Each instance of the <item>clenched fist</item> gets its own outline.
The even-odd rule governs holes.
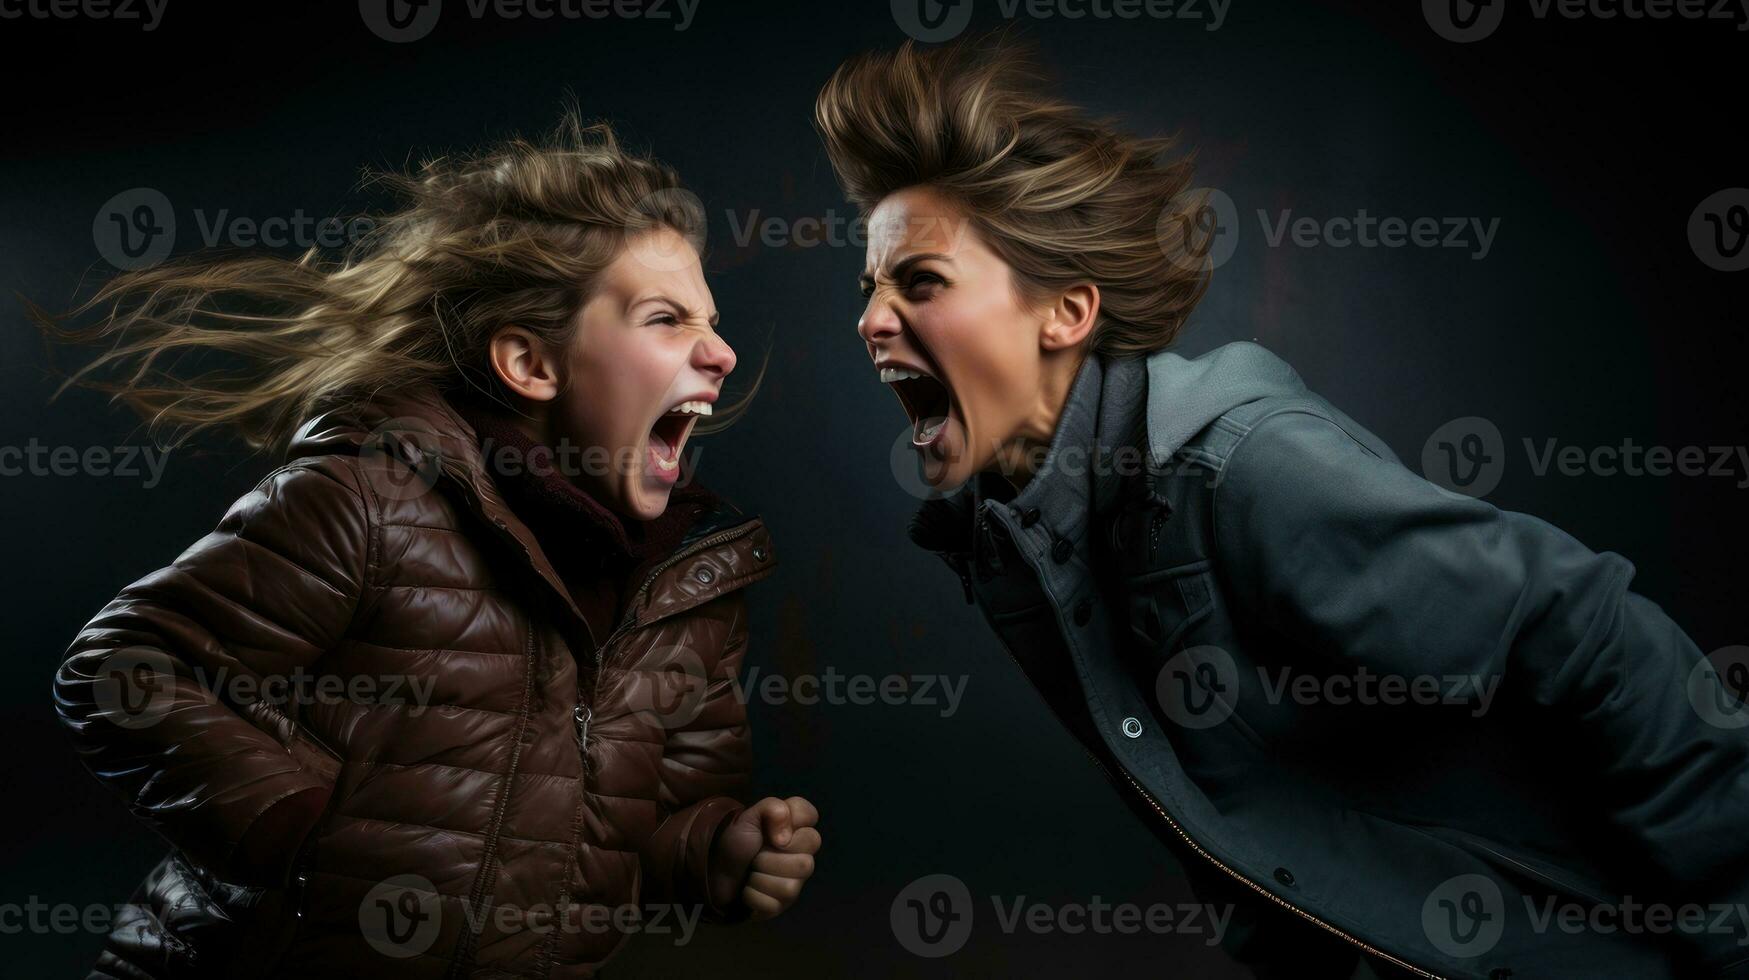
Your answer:
[[[768,797],[742,811],[724,828],[716,846],[725,867],[742,867],[751,862],[751,871],[744,883],[718,883],[716,901],[725,908],[735,896],[731,890],[739,884],[739,897],[756,921],[776,916],[795,902],[804,884],[814,871],[814,857],[821,845],[817,808],[801,797],[778,798]]]

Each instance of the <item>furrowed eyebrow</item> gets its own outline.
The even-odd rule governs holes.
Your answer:
[[[690,320],[695,318],[699,315],[691,308],[668,296],[659,294],[639,301],[633,308],[655,302],[666,303],[674,308],[682,320]],[[720,311],[714,311],[708,316],[707,321],[714,331],[720,321]]]
[[[893,266],[889,274],[890,278],[899,279],[914,266],[922,261],[937,260],[951,262],[951,257],[942,253],[929,252],[913,254],[901,260]],[[866,284],[872,282],[874,277],[872,272],[864,271],[859,278],[859,282]]]

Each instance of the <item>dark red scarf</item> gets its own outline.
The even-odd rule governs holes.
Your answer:
[[[613,512],[552,465],[553,450],[530,439],[518,426],[513,411],[480,395],[448,395],[449,402],[474,429],[485,457],[486,469],[513,512],[528,525],[584,615],[597,643],[604,640],[621,618],[627,591],[641,582],[646,572],[674,552],[688,528],[721,502],[712,492],[693,481],[691,471],[684,469],[665,511],[655,519],[641,522]],[[504,467],[515,472],[498,472],[497,457],[503,449],[515,465]]]

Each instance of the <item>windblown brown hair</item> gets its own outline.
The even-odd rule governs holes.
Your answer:
[[[60,317],[27,303],[31,316],[51,340],[109,347],[62,382],[52,398],[72,384],[103,391],[139,412],[153,433],[172,446],[205,429],[231,429],[255,450],[283,446],[303,420],[325,407],[367,400],[383,389],[429,382],[446,391],[468,386],[504,401],[507,397],[487,363],[488,341],[503,325],[521,325],[558,350],[568,344],[593,284],[633,236],[660,227],[672,228],[702,252],[705,228],[703,208],[666,165],[623,149],[606,123],[585,124],[573,106],[544,140],[513,138],[471,155],[430,159],[411,174],[379,173],[369,183],[386,185],[402,202],[336,260],[312,248],[296,259],[264,254],[189,257],[113,277],[89,300]],[[242,361],[241,371],[181,376],[177,369],[182,356],[216,353]],[[747,396],[713,416],[709,428],[721,429],[741,413],[759,386],[757,378]],[[67,324],[100,310],[98,322],[82,328]]]
[[[1164,161],[1173,139],[1133,137],[1044,92],[1045,77],[1026,48],[994,35],[923,50],[909,41],[895,51],[861,54],[839,66],[815,100],[815,122],[841,186],[865,217],[883,198],[901,189],[926,185],[963,208],[972,227],[1011,267],[1019,293],[1034,302],[1075,284],[1091,282],[1101,290],[1100,318],[1089,341],[1092,349],[1107,354],[1147,354],[1170,347],[1207,287],[1210,264],[1192,237],[1199,201],[1186,192],[1192,171],[1189,157]]]

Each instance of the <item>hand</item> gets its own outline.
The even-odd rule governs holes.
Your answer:
[[[723,831],[718,847],[727,863],[740,867],[751,853],[751,871],[740,892],[740,899],[749,909],[753,920],[767,919],[778,915],[795,902],[804,883],[814,872],[814,857],[822,843],[816,826],[819,811],[803,797],[769,797],[740,812]]]

